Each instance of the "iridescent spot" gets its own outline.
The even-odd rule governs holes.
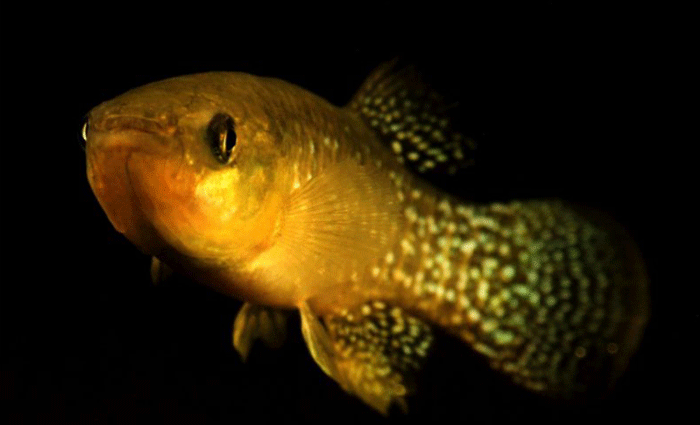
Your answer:
[[[511,265],[507,265],[502,269],[501,274],[502,279],[505,283],[509,282],[514,278],[515,274],[515,268]]]
[[[495,343],[499,345],[505,345],[511,342],[514,338],[514,332],[507,330],[502,330],[498,329],[493,332],[493,338]]]
[[[477,245],[475,241],[471,240],[465,242],[460,246],[460,250],[462,253],[471,255],[475,249]]]
[[[495,320],[491,319],[487,319],[482,322],[481,327],[482,331],[487,334],[493,332],[497,327],[497,323]]]
[[[415,208],[411,206],[411,207],[406,208],[404,212],[407,219],[412,223],[416,222],[418,218],[418,214]]]
[[[458,299],[458,303],[461,308],[465,309],[470,306],[469,300],[467,296],[463,294],[460,294]]]
[[[387,253],[385,257],[385,262],[388,264],[393,264],[394,260],[394,255],[391,251]]]
[[[402,252],[406,255],[411,255],[415,254],[415,250],[413,245],[410,242],[410,241],[404,238],[403,240],[402,238],[401,244]]]

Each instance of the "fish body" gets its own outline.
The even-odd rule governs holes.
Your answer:
[[[348,106],[338,107],[288,82],[238,73],[207,73],[180,77],[146,85],[100,105],[89,113],[86,136],[88,181],[113,225],[140,249],[176,271],[246,302],[234,325],[234,344],[244,358],[257,337],[274,346],[284,333],[283,309],[300,310],[304,339],[318,365],[348,391],[385,414],[392,403],[404,405],[411,374],[421,366],[432,342],[431,326],[438,326],[458,337],[487,358],[491,365],[531,390],[558,396],[605,392],[624,369],[641,336],[648,316],[647,281],[641,258],[629,236],[609,218],[552,199],[483,204],[470,203],[432,186],[429,179],[456,175],[470,164],[474,143],[452,130],[443,101],[411,72],[385,65],[372,74]]]

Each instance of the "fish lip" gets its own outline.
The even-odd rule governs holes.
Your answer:
[[[148,228],[147,236],[145,239],[141,239],[140,244],[137,244],[142,251],[149,255],[155,256],[159,256],[165,248],[163,236],[154,224],[153,219],[147,212],[147,209],[144,207],[142,190],[134,181],[130,165],[132,157],[136,152],[143,153],[145,152],[130,149],[124,161],[124,173],[129,191],[130,202],[140,218]]]
[[[153,214],[153,209],[149,204],[149,200],[150,196],[147,189],[140,183],[139,172],[134,169],[134,158],[138,156],[154,157],[156,158],[161,157],[161,152],[155,151],[150,151],[146,149],[130,148],[124,160],[124,172],[134,209],[137,210],[141,218],[148,224],[150,237],[148,245],[143,244],[142,249],[150,255],[158,256],[170,248],[167,246],[172,245],[172,239],[173,235]],[[186,165],[184,158],[184,148],[182,143],[177,143],[178,149],[172,152],[173,154],[168,156],[177,158],[175,169],[175,173],[179,175],[183,170]],[[193,256],[190,258],[197,258]]]

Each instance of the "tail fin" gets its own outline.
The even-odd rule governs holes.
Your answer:
[[[605,395],[627,368],[630,358],[636,351],[641,341],[650,314],[649,285],[648,278],[642,255],[633,239],[623,227],[604,214],[590,211],[578,211],[583,218],[589,220],[593,226],[604,231],[606,236],[600,243],[599,251],[603,246],[609,249],[610,260],[605,271],[610,278],[607,291],[610,298],[604,311],[607,316],[607,324],[598,335],[598,343],[592,346],[584,359],[579,360],[578,373],[573,379],[580,386],[572,388],[575,392],[585,391],[589,395]],[[591,291],[606,291],[602,281],[596,281]]]
[[[649,315],[648,280],[640,253],[632,240],[620,225],[601,215],[578,210],[560,201],[534,201],[528,202],[461,208],[470,237],[481,242],[470,245],[465,253],[468,270],[461,285],[457,282],[459,311],[437,316],[446,318],[457,313],[466,319],[447,327],[487,357],[492,366],[511,375],[516,382],[536,391],[564,398],[598,397],[606,393],[626,368],[630,357],[637,349]]]

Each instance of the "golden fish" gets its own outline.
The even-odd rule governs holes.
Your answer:
[[[299,309],[306,344],[318,365],[345,389],[384,414],[394,402],[404,408],[410,375],[420,367],[432,343],[431,326],[438,326],[459,337],[517,383],[537,392],[562,397],[604,393],[621,373],[638,344],[648,317],[648,292],[645,270],[635,245],[619,226],[602,215],[581,210],[556,200],[482,204],[470,203],[434,188],[428,180],[457,174],[470,163],[472,142],[453,130],[441,99],[411,71],[386,64],[373,73],[347,107],[339,108],[287,82],[237,73],[206,73],[169,79],[132,90],[91,110],[84,128],[89,183],[112,224],[142,251],[154,257],[152,272],[157,281],[169,268],[246,302],[234,322],[233,343],[244,359],[256,338],[275,346],[284,337],[285,309]]]

